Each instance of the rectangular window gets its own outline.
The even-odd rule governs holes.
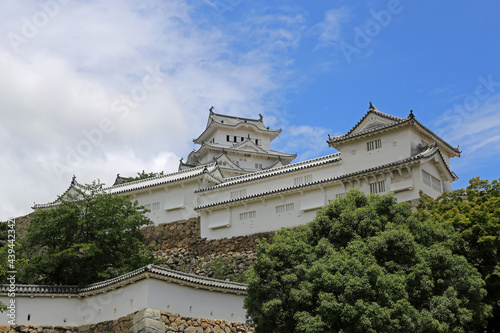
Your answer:
[[[234,136],[234,140],[232,140],[236,143],[237,142],[237,138],[238,137]]]
[[[260,163],[255,163],[255,169],[262,169],[262,164]]]
[[[385,181],[377,181],[379,182],[371,183],[370,184],[370,193],[381,193],[385,192]]]
[[[239,190],[233,191],[229,194],[231,194],[231,200],[233,200],[241,198],[245,196],[246,196],[246,189],[241,189],[243,190]]]
[[[228,134],[226,137],[226,141],[229,142],[230,141],[230,137]]]
[[[433,176],[426,172],[427,171],[422,170],[422,173],[423,183],[428,186],[439,192],[442,192],[441,183],[441,181],[437,178]]]
[[[276,214],[280,214],[285,212],[289,212],[294,210],[294,203],[290,203],[288,204],[287,204],[276,206]]]
[[[240,138],[242,143],[244,141],[244,137],[243,137]]]
[[[256,216],[256,211],[252,211],[248,212],[240,213],[240,219],[241,221],[255,218]]]
[[[144,208],[150,211],[151,211],[151,204],[148,204],[144,205]]]
[[[154,203],[152,205],[152,211],[158,211],[160,208],[160,203],[158,202]]]
[[[422,170],[422,173],[423,183],[428,186],[431,187],[431,175],[425,171]]]
[[[258,145],[259,144],[259,140],[257,139],[255,139],[255,144]]]
[[[378,140],[375,140],[367,142],[367,150],[369,151],[381,148],[381,139],[376,139]]]
[[[294,186],[297,186],[312,182],[312,174],[303,176],[295,177],[294,179]]]

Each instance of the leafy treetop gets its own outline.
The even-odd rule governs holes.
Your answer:
[[[141,173],[138,172],[136,177],[131,177],[127,178],[124,182],[131,182],[139,180],[151,178],[160,176],[164,176],[164,175],[163,171],[162,171],[158,173],[153,172],[147,173],[143,170]]]
[[[249,317],[256,325],[256,332],[310,333],[335,332],[465,332],[476,331],[482,328],[492,309],[482,301],[486,294],[481,276],[463,257],[453,253],[457,241],[452,227],[447,224],[419,220],[412,215],[410,204],[400,203],[391,195],[367,195],[353,189],[343,198],[336,200],[319,210],[315,219],[307,225],[292,229],[283,229],[275,233],[273,244],[262,242],[258,245],[257,257],[249,274],[248,296],[244,300]]]
[[[435,200],[422,194],[417,213],[420,219],[429,219],[433,221],[451,224],[460,238],[458,245],[457,253],[463,255],[481,274],[486,283],[487,294],[486,303],[493,305],[493,317],[489,320],[488,331],[500,331],[500,183],[500,179],[490,182],[477,177],[470,180],[468,188],[444,193]]]
[[[153,255],[145,249],[141,242],[145,239],[140,230],[141,226],[153,224],[145,215],[146,210],[129,196],[112,195],[102,191],[103,184],[94,182],[86,187],[86,191],[77,190],[77,194],[60,198],[60,204],[54,208],[37,212],[30,223],[23,241],[23,251],[28,262],[26,268],[22,274],[24,281],[31,283],[77,285],[83,285],[118,276],[153,262]]]

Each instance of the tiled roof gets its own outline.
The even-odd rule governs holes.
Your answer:
[[[341,153],[336,153],[334,154],[328,155],[313,159],[300,162],[265,170],[255,172],[239,176],[228,178],[222,183],[206,188],[196,190],[195,193],[216,190],[225,187],[253,181],[273,176],[284,174],[291,172],[298,171],[327,164],[339,162],[341,159]]]
[[[249,124],[255,127],[256,130],[261,131],[267,132],[271,134],[273,139],[281,133],[281,129],[270,129],[264,125],[263,121],[262,116],[258,119],[254,119],[242,117],[219,114],[210,111],[209,117],[207,123],[206,128],[202,134],[197,138],[193,140],[196,143],[200,144],[203,137],[210,131],[213,126],[236,127],[242,124]]]
[[[350,134],[372,113],[389,120],[398,121],[400,121],[404,119],[399,117],[394,116],[384,113],[379,110],[370,102],[369,104],[369,108],[365,115],[344,135],[348,135]]]
[[[149,277],[189,286],[197,288],[242,294],[246,293],[247,285],[245,284],[214,279],[181,272],[154,265],[148,265],[121,276],[115,278],[81,287],[76,286],[44,285],[16,285],[16,294],[41,295],[76,295],[99,293],[107,290],[113,287],[115,288]],[[5,294],[9,292],[10,285],[0,285],[0,294]]]
[[[156,186],[184,180],[198,176],[205,173],[218,182],[223,181],[217,177],[214,173],[218,167],[216,163],[213,162],[208,164],[199,166],[169,174],[159,176],[120,184],[101,189],[106,193],[115,194],[123,193],[131,191],[144,189]],[[44,204],[35,204],[32,208],[34,209],[47,208],[55,206],[59,204],[59,199],[52,202]],[[77,183],[74,178],[69,188],[63,195],[63,196],[72,188],[77,187],[82,190],[85,190],[85,186]]]
[[[194,208],[196,210],[201,210],[218,206],[235,203],[262,197],[290,191],[298,190],[318,185],[341,181],[353,177],[380,171],[381,170],[398,166],[405,164],[417,162],[420,160],[428,158],[438,154],[443,161],[444,162],[444,159],[436,144],[427,146],[421,153],[409,158],[375,167],[355,172],[333,177],[299,185],[291,186],[251,195],[235,199],[212,203]],[[213,189],[226,184],[222,183],[210,188]],[[446,166],[450,175],[454,175],[448,167],[445,162]],[[245,177],[244,175],[239,177]]]
[[[254,119],[242,117],[232,116],[214,113],[213,113],[208,117],[214,122],[225,125],[232,126],[236,126],[240,124],[240,123],[244,123],[251,124],[257,127],[258,129],[266,131],[281,131],[278,129],[270,129],[264,125],[262,119]]]
[[[40,209],[52,207],[57,205],[61,202],[59,198],[64,197],[68,194],[71,189],[77,189],[82,191],[86,191],[85,185],[79,184],[76,180],[76,176],[73,176],[70,185],[66,191],[60,196],[55,200],[51,202],[42,204],[34,204],[31,208],[37,210],[35,209]]]
[[[137,190],[170,183],[187,179],[201,175],[206,172],[211,173],[217,168],[216,163],[209,163],[211,164],[201,165],[193,168],[172,173],[156,177],[144,179],[105,188],[102,190],[108,193],[114,194]]]
[[[461,152],[458,148],[452,146],[437,135],[428,128],[418,121],[414,116],[412,112],[406,117],[402,118],[390,116],[383,114],[386,117],[391,117],[395,118],[395,122],[384,126],[373,128],[353,134],[351,134],[354,129],[361,123],[366,116],[370,113],[382,114],[380,111],[369,110],[367,114],[363,118],[360,122],[347,133],[345,134],[333,137],[329,137],[328,144],[333,147],[335,143],[338,143],[355,138],[361,137],[365,135],[372,134],[379,131],[383,131],[401,126],[415,125],[422,130],[428,135],[434,138],[434,139],[442,144],[444,148],[459,156]]]
[[[294,154],[290,154],[276,151],[272,150],[265,150],[259,147],[259,151],[253,150],[245,150],[238,147],[238,145],[233,146],[229,146],[221,144],[213,143],[205,143],[196,151],[197,154],[206,149],[211,148],[217,150],[222,150],[239,152],[244,153],[249,153],[268,156],[269,155],[276,156],[280,156],[284,158],[291,158],[293,159],[298,155]]]

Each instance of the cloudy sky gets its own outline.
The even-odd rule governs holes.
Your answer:
[[[27,214],[33,204],[51,201],[68,188],[73,173],[82,184],[98,179],[110,186],[117,174],[130,177],[140,171],[176,171],[179,159],[196,147],[191,141],[204,130],[210,106],[214,105],[216,112],[257,118],[262,112],[266,124],[284,131],[274,143],[273,149],[298,154],[298,161],[334,152],[325,142],[328,134],[335,135],[346,132],[364,115],[371,100],[382,112],[403,117],[412,109],[419,120],[463,151],[462,158],[452,160],[452,167],[461,179],[453,187],[465,187],[469,179],[476,176],[492,180],[499,177],[500,146],[500,4],[496,1],[422,1],[398,0],[361,2],[322,0],[297,1],[249,0],[86,0],[2,0],[0,6],[0,220]]]

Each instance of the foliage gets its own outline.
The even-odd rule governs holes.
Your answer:
[[[130,177],[125,180],[126,183],[144,179],[146,179],[160,176],[164,176],[163,170],[159,173],[152,172],[148,173],[147,174],[144,170],[140,173],[138,172],[136,177]]]
[[[154,260],[152,253],[143,247],[144,236],[140,230],[141,226],[153,224],[145,215],[146,210],[129,196],[111,195],[102,191],[102,184],[94,182],[86,186],[85,191],[78,190],[76,194],[69,194],[54,208],[40,211],[35,214],[27,230],[27,234],[23,240],[23,249],[29,262],[23,273],[24,279],[30,283],[78,285],[83,285],[118,276],[150,263]]]
[[[236,273],[238,268],[236,263],[244,261],[245,259],[244,257],[228,258],[221,257],[217,257],[206,264],[205,268],[208,270],[213,272],[212,278],[223,280],[227,279],[231,281],[236,282],[245,283],[247,278],[246,271],[241,273]]]
[[[320,210],[312,222],[293,230],[283,229],[276,232],[272,245],[262,241],[258,246],[257,258],[249,274],[248,296],[244,299],[247,313],[256,325],[256,332],[302,332],[306,333],[327,332],[464,332],[477,331],[483,324],[492,309],[482,301],[485,295],[484,282],[478,272],[464,258],[451,252],[456,248],[457,238],[450,225],[431,221],[421,221],[412,216],[410,204],[400,203],[391,195],[367,195],[353,189],[345,197],[334,201]]]
[[[421,220],[428,219],[439,222],[451,223],[460,238],[458,253],[464,255],[467,259],[481,274],[486,283],[487,296],[485,301],[493,306],[493,318],[489,320],[488,331],[500,331],[500,187],[499,180],[494,180],[490,183],[477,177],[470,180],[466,190],[458,190],[442,194],[436,200],[421,194],[421,203],[418,208],[418,215]]]

